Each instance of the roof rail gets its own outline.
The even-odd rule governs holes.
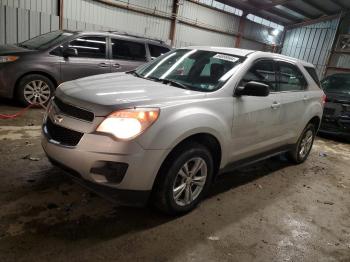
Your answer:
[[[166,43],[162,40],[150,38],[137,35],[134,35],[126,32],[114,31],[107,31],[107,32],[120,35],[129,36],[137,38],[139,38],[155,41],[160,43],[164,43],[162,44]]]

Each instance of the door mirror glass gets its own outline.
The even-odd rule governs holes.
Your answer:
[[[239,86],[236,91],[235,94],[237,96],[262,96],[260,97],[268,96],[270,92],[270,88],[269,85],[259,82],[251,81],[249,82],[243,86]]]
[[[78,50],[75,48],[70,47],[66,48],[63,52],[63,56],[66,57],[77,57],[78,55]]]

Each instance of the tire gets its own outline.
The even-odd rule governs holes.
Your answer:
[[[314,124],[310,123],[309,123],[303,131],[297,142],[293,147],[293,149],[289,152],[287,154],[288,159],[292,162],[296,164],[300,164],[304,162],[307,158],[311,151],[314,140],[316,133]],[[304,147],[304,149],[302,152],[302,147]]]
[[[16,98],[22,105],[27,106],[31,104],[41,104],[46,105],[54,93],[55,89],[55,86],[51,80],[45,76],[38,74],[31,74],[25,76],[21,78],[17,87]]]
[[[211,154],[207,148],[200,144],[192,142],[183,145],[173,151],[162,166],[158,174],[154,190],[153,191],[152,203],[154,207],[163,212],[170,215],[177,215],[186,213],[194,209],[206,194],[211,184],[213,175],[213,159]],[[201,168],[194,172],[195,166],[200,164]],[[189,171],[186,175],[185,168],[186,164]],[[192,200],[190,197],[192,194]]]

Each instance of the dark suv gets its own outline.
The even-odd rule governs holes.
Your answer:
[[[31,39],[17,45],[12,45],[0,46],[0,97],[15,98],[25,105],[36,103],[46,103],[53,94],[55,89],[60,83],[82,77],[106,73],[129,71],[171,50],[164,42],[115,32],[86,32],[64,31],[54,31]]]
[[[341,73],[328,76],[321,81],[323,89],[327,96],[324,111],[322,122],[319,132],[323,133],[327,133],[350,138],[350,74]]]

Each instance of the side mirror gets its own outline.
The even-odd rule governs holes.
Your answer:
[[[270,92],[270,89],[268,85],[260,82],[250,81],[245,86],[241,86],[237,87],[235,94],[237,96],[262,96],[260,97],[268,96]]]
[[[75,48],[69,47],[63,50],[63,57],[74,57],[78,56],[78,50]]]

